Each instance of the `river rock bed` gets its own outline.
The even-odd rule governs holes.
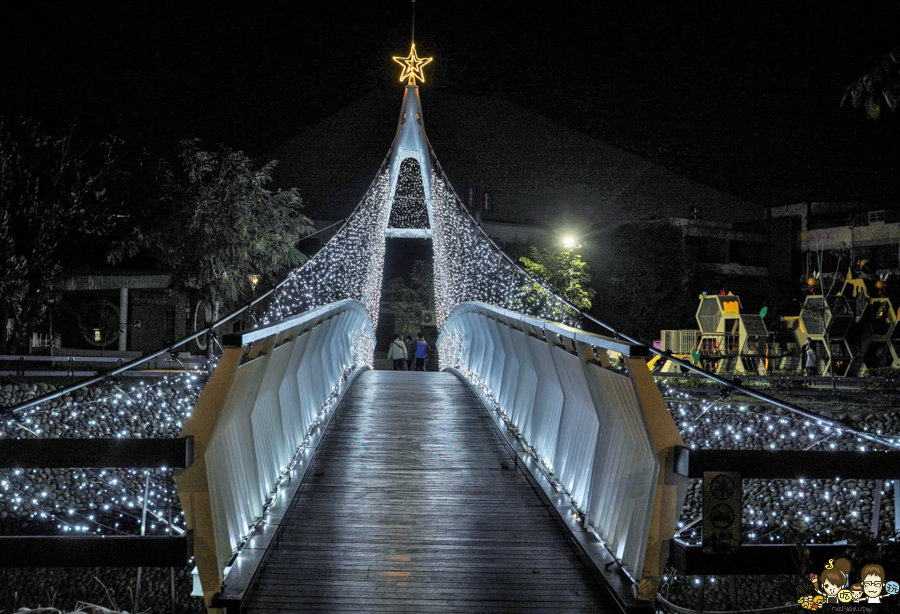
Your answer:
[[[144,472],[113,469],[91,472],[81,470],[23,469],[0,471],[0,534],[59,534],[66,522],[92,533],[137,532]],[[110,382],[81,390],[16,416],[4,415],[0,419],[0,437],[176,437],[196,400],[202,382],[187,377],[147,382],[148,386]],[[802,530],[815,541],[828,542],[870,533],[876,480],[848,477],[837,480],[744,480],[743,526],[747,538],[773,544],[785,525],[791,531]],[[822,449],[851,450],[880,448],[849,435],[837,435],[777,408],[739,403],[720,403],[706,411],[715,391],[707,397],[667,394],[668,405],[687,445],[711,449]],[[0,610],[49,605],[74,609],[79,601],[128,610],[132,603],[136,569],[0,569]],[[689,608],[704,609],[741,611],[796,603],[797,587],[804,578],[791,576],[742,577],[735,585],[730,577],[684,577],[673,574],[663,585],[663,593],[675,604]],[[889,408],[873,412],[862,403],[820,412],[836,419],[846,419],[873,432],[900,434],[900,411]],[[170,611],[168,568],[144,571],[141,610]],[[48,383],[7,382],[0,386],[0,407],[10,406],[54,390]],[[157,512],[171,504],[177,524],[183,524],[169,473],[154,471],[151,478]],[[883,482],[878,540],[898,539],[894,529],[893,482]],[[202,612],[202,599],[190,598],[190,568],[176,569],[176,612]],[[702,483],[692,480],[680,520],[686,527],[701,515]],[[147,528],[150,534],[165,531],[165,523],[153,518]],[[699,523],[681,537],[699,539]]]
[[[145,472],[111,468],[103,470],[59,469],[24,469],[0,470],[0,535],[76,534],[136,534],[139,530]],[[140,383],[109,381],[77,391],[15,415],[0,414],[0,438],[84,438],[97,437],[176,438],[201,389],[197,376],[179,376]],[[18,608],[55,607],[69,612],[84,603],[133,612],[137,568],[0,568],[0,611],[15,612]],[[158,515],[148,514],[147,534],[166,534],[169,509],[176,527],[184,524],[170,471],[152,470],[150,474],[150,508]],[[171,612],[170,569],[148,568],[142,571],[140,611]],[[0,386],[0,407],[8,407],[55,390],[51,383],[7,382]],[[202,598],[189,597],[192,589],[191,566],[175,569],[175,611],[184,614],[204,611]]]
[[[134,596],[137,572],[136,568],[51,568],[17,569],[0,569],[0,612],[14,612],[23,607],[34,609],[52,607],[66,612],[79,610],[82,602],[107,608],[112,611],[167,613],[171,611],[172,600],[170,591],[171,573],[169,568],[143,568],[142,573],[139,609],[134,608]],[[191,567],[175,568],[175,612],[182,614],[192,614],[205,612],[202,599],[190,597],[192,585]]]
[[[743,540],[761,543],[780,543],[802,534],[804,541],[830,543],[845,539],[851,544],[862,538],[888,545],[900,541],[900,533],[895,531],[894,481],[884,480],[877,492],[875,479],[857,479],[850,470],[846,475],[827,480],[744,479]],[[685,395],[670,390],[666,394],[668,406],[687,446],[705,449],[743,449],[867,451],[887,449],[847,433],[840,434],[776,407],[735,402],[710,405],[716,398],[715,391],[706,398],[699,394]],[[702,605],[706,610],[739,611],[796,604],[804,576],[740,577],[732,589],[733,578],[725,576],[681,576],[672,573],[662,592],[675,605],[700,611]],[[874,433],[900,435],[900,411],[889,406],[867,406],[864,395],[858,395],[855,403],[821,404],[815,410],[826,417],[837,419]],[[691,480],[681,518],[681,526],[688,528],[680,535],[683,540],[699,542],[702,507],[702,480]],[[882,496],[877,539],[871,527],[875,496]]]

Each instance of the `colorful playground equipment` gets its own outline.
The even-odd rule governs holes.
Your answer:
[[[804,345],[809,342],[815,351],[817,360],[817,375],[866,376],[880,369],[900,369],[900,328],[897,324],[900,300],[888,292],[887,275],[872,276],[850,268],[833,293],[823,294],[817,275],[807,281],[808,292],[799,315],[782,317],[766,326],[766,307],[758,314],[743,313],[743,307],[738,296],[724,292],[717,295],[700,294],[696,317],[698,329],[661,331],[659,349],[677,358],[690,361],[718,374],[768,375],[777,372],[803,372]],[[656,372],[671,373],[680,371],[680,367],[658,356],[647,365]]]

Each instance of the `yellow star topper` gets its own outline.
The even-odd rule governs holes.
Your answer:
[[[421,68],[430,63],[433,58],[419,58],[416,53],[415,43],[412,43],[411,53],[406,57],[394,56],[393,60],[402,66],[404,69],[399,81],[403,82],[408,80],[408,84],[415,85],[417,79],[426,82]]]

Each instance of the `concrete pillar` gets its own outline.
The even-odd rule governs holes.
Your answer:
[[[124,286],[120,288],[119,324],[118,351],[127,351],[128,310],[128,288]]]

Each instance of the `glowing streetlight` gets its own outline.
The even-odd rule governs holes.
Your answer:
[[[581,247],[581,245],[574,236],[569,235],[563,238],[563,244],[567,250],[571,251],[573,249],[577,249]]]

